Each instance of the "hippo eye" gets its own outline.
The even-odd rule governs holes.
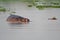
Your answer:
[[[28,23],[30,21],[28,18]]]

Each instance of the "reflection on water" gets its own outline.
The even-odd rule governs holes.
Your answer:
[[[20,24],[16,23],[18,24],[7,24],[11,27],[8,29],[23,29],[23,27],[27,27],[28,24]]]
[[[10,26],[15,27],[23,27],[22,24],[17,24],[19,23],[15,24],[11,24],[13,23],[9,24]]]

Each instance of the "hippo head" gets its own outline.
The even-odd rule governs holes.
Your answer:
[[[31,21],[27,18],[26,18],[19,16],[14,15],[10,15],[7,19],[8,22],[13,23],[29,23]]]
[[[23,17],[22,22],[27,23],[31,21],[27,18],[24,18]]]

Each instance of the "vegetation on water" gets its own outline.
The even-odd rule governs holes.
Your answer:
[[[0,8],[0,12],[5,12],[7,10],[5,8],[1,7]]]
[[[12,13],[16,13],[14,10]]]
[[[28,7],[32,7],[32,5],[28,5]]]
[[[50,8],[60,8],[60,0],[0,0],[0,1],[5,2],[27,2],[29,4],[26,6],[30,7],[33,7],[34,6],[39,9]],[[31,5],[30,6],[30,4],[31,4]]]
[[[60,8],[60,6],[36,6],[36,8],[40,9],[49,8]]]

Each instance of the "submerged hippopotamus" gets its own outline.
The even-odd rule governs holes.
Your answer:
[[[11,23],[27,23],[31,21],[27,18],[22,17],[17,15],[10,15],[7,19],[8,22]]]
[[[51,17],[53,18],[49,18],[48,20],[57,20],[57,18],[55,17]]]

